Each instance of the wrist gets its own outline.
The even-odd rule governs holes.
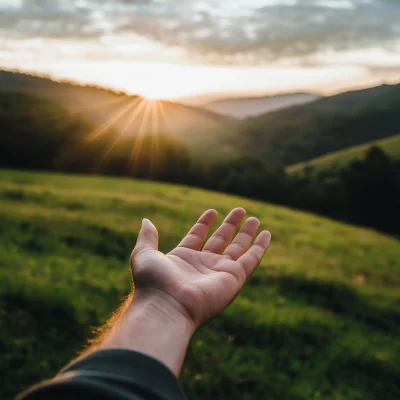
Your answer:
[[[156,359],[168,367],[175,375],[179,376],[189,342],[195,331],[195,325],[169,297],[161,291],[153,290],[138,291],[134,294],[119,321],[101,344],[100,348],[124,348],[140,352]]]
[[[182,335],[192,337],[196,330],[196,325],[181,305],[169,295],[158,289],[148,289],[142,290],[136,290],[127,311],[128,314],[132,320],[136,321],[136,324],[141,323],[143,327],[149,324],[161,326],[167,330],[179,331]]]

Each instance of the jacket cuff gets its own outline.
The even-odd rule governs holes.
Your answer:
[[[61,378],[72,375],[77,376],[84,376],[101,379],[103,378],[108,381],[113,380],[116,384],[119,380],[123,386],[127,385],[135,387],[144,392],[152,393],[156,396],[163,399],[168,399],[187,400],[182,387],[175,375],[163,364],[159,361],[144,354],[135,351],[123,349],[110,349],[97,351],[77,360],[60,371],[60,373],[55,377],[55,381]]]

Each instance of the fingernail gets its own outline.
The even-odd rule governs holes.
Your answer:
[[[145,227],[147,225],[148,228],[150,226],[153,225],[151,221],[149,219],[145,218],[143,218],[142,223],[142,227]]]

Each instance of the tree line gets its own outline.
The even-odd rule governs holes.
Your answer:
[[[400,234],[400,162],[391,160],[379,147],[373,146],[366,153],[362,160],[355,160],[346,167],[340,170],[333,169],[317,172],[309,168],[300,173],[288,174],[282,168],[271,166],[262,160],[247,157],[239,159],[233,162],[216,165],[210,169],[209,175],[204,187],[287,206],[293,208],[309,211],[343,221],[372,228],[393,234]]]

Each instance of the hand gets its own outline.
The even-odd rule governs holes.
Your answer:
[[[131,257],[132,274],[135,286],[135,296],[159,299],[160,308],[164,308],[181,314],[192,324],[194,329],[216,316],[226,308],[238,294],[242,286],[260,263],[269,245],[271,236],[268,231],[263,231],[251,245],[260,224],[259,220],[253,217],[246,220],[233,242],[232,239],[246,213],[244,209],[238,207],[230,213],[222,224],[203,247],[207,235],[217,216],[217,212],[213,210],[206,211],[177,247],[166,255],[158,251],[158,233],[156,227],[148,220],[144,218],[139,236]]]

